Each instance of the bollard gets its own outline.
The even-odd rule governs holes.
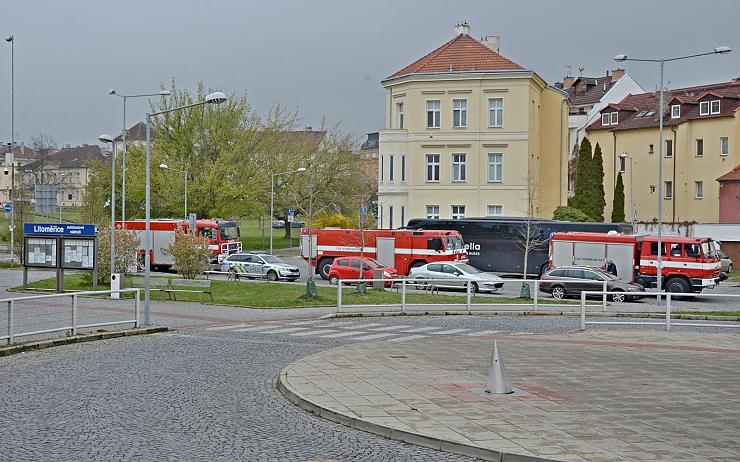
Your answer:
[[[135,289],[135,326],[136,328],[140,327],[140,289]]]
[[[8,321],[8,344],[12,344],[14,339],[13,332],[13,327],[14,305],[14,301],[9,299],[8,304],[8,313],[7,317]]]
[[[467,309],[469,316],[471,313],[471,285],[472,287],[471,281],[467,281],[466,286],[466,301]]]
[[[77,319],[78,303],[78,299],[77,294],[73,294],[72,296],[73,300],[72,307],[72,335],[76,335],[77,333]]]
[[[342,281],[338,279],[337,288],[337,308],[336,312],[338,313],[341,311],[342,299]]]
[[[585,330],[586,328],[586,295],[585,291],[581,291],[581,330]]]
[[[538,279],[534,281],[534,291],[533,304],[533,308],[536,312],[538,309],[538,294],[539,292],[540,280]]]
[[[666,295],[666,332],[670,332],[671,312],[671,294],[669,291]]]
[[[508,394],[513,392],[512,388],[507,376],[504,364],[503,359],[499,354],[496,341],[494,341],[494,345],[492,355],[487,387],[485,391],[490,394]]]

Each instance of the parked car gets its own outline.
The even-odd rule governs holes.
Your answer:
[[[554,299],[563,299],[569,297],[581,296],[581,291],[603,291],[603,282],[606,281],[607,292],[621,292],[610,296],[611,300],[615,302],[631,301],[642,298],[646,288],[639,284],[623,281],[611,274],[602,270],[588,267],[571,266],[552,268],[545,272],[541,278],[540,285],[540,291],[550,293]]]
[[[387,279],[386,286],[392,286],[392,280],[398,276],[398,272],[395,268],[384,266],[373,259],[368,257],[357,257],[350,256],[337,258],[333,261],[328,274],[329,283],[336,286],[341,279],[360,279],[360,268],[362,268],[362,278],[367,279],[373,279],[376,271],[383,270],[383,279]]]
[[[492,292],[500,290],[504,285],[503,279],[496,275],[491,273],[484,272],[466,263],[458,262],[436,262],[423,265],[410,270],[409,278],[413,280],[417,287],[424,287],[428,285],[432,285],[439,288],[465,288],[469,280],[471,284],[471,289],[475,292]],[[425,280],[442,280],[444,281],[427,282]]]
[[[285,220],[275,219],[272,222],[272,228],[276,229],[280,229],[285,228]]]
[[[294,221],[290,223],[290,227],[293,228],[301,228],[305,227],[305,223],[302,221]]]
[[[277,257],[271,255],[258,253],[239,252],[231,255],[224,260],[222,264],[222,271],[229,272],[236,280],[240,277],[244,277],[252,279],[257,278],[264,278],[270,281],[285,280],[294,281],[300,277],[300,271],[298,267],[287,263]]]
[[[725,273],[733,272],[734,268],[733,263],[729,256],[720,249],[717,252],[720,257],[721,261],[721,271]]]

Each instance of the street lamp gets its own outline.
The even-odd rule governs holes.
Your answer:
[[[170,170],[175,172],[184,174],[185,184],[185,191],[184,189],[185,195],[184,203],[185,219],[189,218],[188,217],[188,172],[185,170],[180,170],[169,167],[166,163],[161,163],[159,166],[160,169],[165,170]]]
[[[626,153],[619,155],[619,156],[623,163],[629,158],[630,168],[630,191],[631,213],[631,222],[634,227],[635,223],[635,205],[633,195],[633,158]]]
[[[269,254],[272,255],[273,253],[273,230],[274,208],[274,191],[275,177],[285,175],[290,175],[296,173],[302,173],[306,171],[306,168],[302,167],[292,171],[272,174],[271,179],[271,198],[270,221],[270,239]],[[289,224],[286,225],[290,226]]]
[[[226,95],[221,92],[216,92],[206,95],[205,100],[190,104],[161,111],[145,114],[146,130],[145,194],[145,240],[144,244],[145,252],[144,260],[145,264],[145,291],[143,325],[150,325],[150,309],[151,255],[151,187],[150,183],[151,171],[151,119],[156,116],[207,104],[219,104],[224,103],[227,99]]]
[[[111,220],[110,252],[110,280],[113,281],[113,276],[115,273],[115,208],[116,201],[115,194],[116,174],[115,170],[116,160],[116,144],[114,138],[108,134],[99,135],[99,141],[112,145],[111,166],[111,198],[110,202]]]
[[[128,98],[135,98],[157,96],[168,96],[172,94],[169,90],[164,90],[154,93],[127,95],[118,92],[114,89],[110,89],[108,94],[120,97],[123,99],[123,126],[122,135],[123,141],[122,164],[122,179],[121,198],[122,202],[121,215],[123,225],[125,229],[125,223],[126,187],[126,165],[127,143],[126,111],[126,103]]]
[[[14,217],[15,213],[14,194],[14,167],[15,163],[14,158],[15,133],[14,122],[14,35],[9,35],[4,38],[6,42],[10,43],[11,49],[11,142],[10,147],[11,175],[10,204],[11,204],[10,244],[10,261],[12,267],[14,260]]]
[[[717,54],[726,54],[732,51],[731,47],[723,46],[715,47],[713,51],[671,58],[649,59],[643,59],[631,58],[626,54],[615,55],[614,60],[618,62],[632,61],[639,62],[651,62],[660,64],[660,73],[659,104],[657,113],[659,114],[659,138],[658,181],[658,224],[657,245],[658,249],[657,256],[657,288],[659,292],[663,289],[662,284],[662,249],[662,224],[663,220],[662,211],[664,189],[663,178],[663,147],[664,91],[664,66],[666,62],[676,61],[691,58]]]

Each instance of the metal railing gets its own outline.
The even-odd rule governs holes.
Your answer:
[[[135,328],[140,326],[140,288],[127,289],[100,291],[90,291],[45,295],[39,295],[23,297],[0,299],[0,306],[7,305],[7,335],[0,335],[0,340],[7,340],[7,344],[11,344],[19,337],[27,337],[66,331],[75,336],[80,329],[85,329],[125,324],[133,324]],[[47,300],[64,297],[69,297],[73,300],[70,309],[69,323],[48,328],[28,331],[16,331],[17,317],[19,309],[18,305],[29,301],[40,300]],[[134,293],[134,318],[121,320],[98,322],[79,324],[78,307],[80,297],[98,296],[116,293],[130,293]],[[57,306],[46,306],[43,308],[53,310]],[[21,307],[22,311],[29,308]]]
[[[585,330],[587,325],[648,325],[665,326],[666,332],[670,331],[672,325],[695,327],[720,328],[740,328],[740,324],[733,324],[728,322],[718,323],[682,322],[678,322],[673,320],[674,313],[672,311],[674,300],[677,298],[702,297],[740,299],[740,295],[726,294],[686,293],[656,292],[639,292],[634,295],[641,297],[655,297],[659,300],[665,298],[665,308],[664,319],[660,321],[586,321],[587,307],[586,300],[588,296],[601,295],[605,300],[608,295],[619,294],[624,295],[626,292],[584,291],[581,294],[581,304],[580,321],[581,329]],[[698,310],[697,315],[702,313]]]

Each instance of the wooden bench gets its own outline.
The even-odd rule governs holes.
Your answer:
[[[167,293],[171,300],[174,299],[176,302],[176,293],[200,293],[200,303],[203,303],[204,294],[209,294],[212,303],[213,299],[211,287],[212,280],[194,279],[172,279],[171,282],[170,288],[163,289],[163,293]]]
[[[169,288],[169,278],[160,278],[156,277],[154,278],[150,278],[150,291],[156,291],[160,294],[164,293],[165,290]],[[145,288],[145,278],[141,277],[133,277],[131,280],[132,288]]]

